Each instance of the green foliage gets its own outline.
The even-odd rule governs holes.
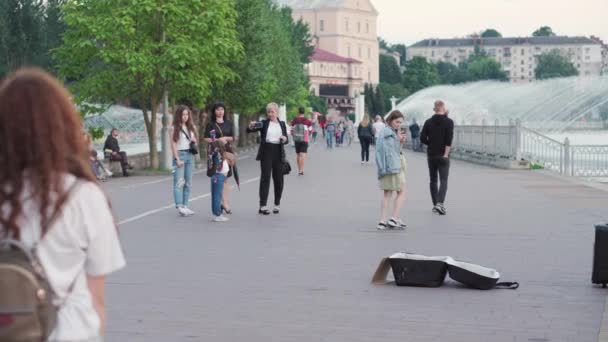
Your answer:
[[[400,59],[400,65],[404,65],[406,63],[407,51],[405,44],[393,44],[392,47],[393,51],[399,52],[401,56]]]
[[[379,66],[380,82],[383,82],[391,84],[402,84],[402,77],[400,69],[396,61],[393,57],[385,55],[380,55]]]
[[[393,96],[399,100],[403,100],[405,98],[409,95],[409,91],[400,84],[396,84],[380,83],[378,86],[383,97],[382,100],[384,109],[389,110],[392,105],[390,100]],[[381,113],[384,114],[384,112]]]
[[[481,33],[481,37],[483,38],[502,37],[502,34],[495,29],[489,28],[491,29],[487,29]]]
[[[42,0],[2,0],[0,3],[0,77],[17,68],[24,65],[34,65],[45,66],[46,62],[43,57],[44,53],[44,35],[43,31],[44,19],[44,8]]]
[[[441,84],[457,84],[467,82],[471,82],[483,80],[493,80],[504,81],[508,80],[508,76],[502,69],[501,65],[492,58],[488,56],[483,50],[476,48],[474,54],[470,56],[468,60],[462,63],[457,66],[451,63],[441,62],[437,63],[436,66]]]
[[[578,71],[568,58],[562,55],[559,50],[553,50],[540,55],[538,58],[537,66],[535,70],[535,75],[537,79],[546,79],[560,77],[578,76]]]
[[[236,38],[236,13],[232,0],[177,0],[173,1],[155,0],[81,0],[67,2],[64,6],[64,21],[67,26],[62,46],[56,51],[60,74],[67,79],[77,80],[72,87],[78,102],[101,103],[111,103],[121,98],[137,99],[142,107],[150,144],[151,162],[154,168],[158,162],[156,143],[156,112],[163,93],[167,90],[173,98],[188,98],[200,105],[210,93],[212,85],[221,84],[238,76],[227,65],[228,61],[241,57],[241,45]]]
[[[551,27],[547,26],[543,26],[541,27],[535,31],[534,31],[532,35],[535,37],[548,36],[554,36],[556,35],[553,31]]]
[[[301,18],[294,22],[292,19],[292,10],[288,7],[282,7],[281,12],[282,18],[289,23],[292,45],[295,47],[299,54],[301,63],[305,64],[309,63],[310,59],[314,52],[315,47],[311,36],[308,24],[301,19]]]
[[[435,65],[430,63],[424,57],[415,57],[405,64],[405,71],[403,77],[403,86],[413,93],[425,88],[435,85],[439,83],[439,76]]]
[[[320,97],[310,94],[308,98],[308,103],[309,101],[311,108],[312,106],[312,110],[318,112],[322,114],[327,114],[328,111],[327,104],[326,100],[324,98]]]

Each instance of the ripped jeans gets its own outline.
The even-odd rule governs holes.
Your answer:
[[[194,157],[189,151],[178,151],[179,157],[184,164],[182,167],[177,167],[176,159],[173,159],[173,189],[175,204],[176,207],[187,207],[191,192],[192,180],[192,176],[194,164]]]

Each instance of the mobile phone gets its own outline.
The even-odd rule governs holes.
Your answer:
[[[258,129],[264,128],[263,127],[263,123],[261,122],[256,122],[253,124],[253,128]]]

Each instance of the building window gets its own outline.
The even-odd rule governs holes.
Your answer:
[[[368,71],[368,81],[372,82],[371,81],[371,71]]]
[[[525,80],[525,76],[521,76],[521,80]]]
[[[358,54],[359,58],[362,58],[362,48],[359,44],[358,49]]]
[[[351,48],[349,43],[347,46],[347,55],[350,59],[351,55]]]
[[[349,19],[347,18],[345,18],[345,29],[347,33],[349,30]]]
[[[525,49],[522,48],[521,50],[521,54],[522,56],[525,55]]]
[[[371,59],[371,47],[368,47],[368,59]]]
[[[435,57],[435,52],[433,49],[431,52],[431,57]]]
[[[366,22],[366,33],[369,33],[370,31],[370,27],[369,22]]]
[[[361,24],[359,21],[357,24],[357,33],[361,33]]]
[[[524,73],[525,73],[525,69],[523,68],[521,68],[521,72]]]
[[[319,24],[319,28],[322,33],[324,30],[324,21],[325,20],[321,19]]]
[[[521,62],[521,65],[524,65],[525,63],[523,59]]]
[[[585,55],[585,60],[590,60],[590,56],[588,54],[586,57]]]

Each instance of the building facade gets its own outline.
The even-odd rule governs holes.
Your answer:
[[[311,59],[311,63],[306,66],[306,70],[310,78],[311,88],[315,95],[327,98],[329,106],[333,108],[333,101],[344,101],[341,97],[347,95],[349,103],[355,103],[354,98],[363,92],[364,83],[379,84],[379,46],[377,32],[377,21],[378,13],[370,0],[275,0],[279,5],[291,7],[294,20],[302,20],[307,23],[316,48],[315,54]],[[347,110],[343,107],[341,111]]]
[[[476,47],[483,49],[487,54],[501,64],[503,69],[507,74],[512,83],[535,81],[535,71],[537,64],[537,57],[544,53],[557,49],[563,55],[569,58],[581,76],[601,75],[604,68],[604,63],[602,55],[602,44],[592,39],[584,37],[555,37],[497,38],[438,39],[429,39],[418,42],[408,48],[407,60],[417,57],[424,57],[431,63],[446,62],[457,64],[466,61],[474,52]]]

